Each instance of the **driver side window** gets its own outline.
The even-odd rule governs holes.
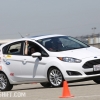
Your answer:
[[[25,41],[24,50],[24,54],[28,56],[31,56],[31,54],[36,52],[40,52],[43,57],[48,57],[48,55],[45,50],[43,50],[40,46],[33,42],[29,41]],[[27,43],[27,47],[26,45]]]

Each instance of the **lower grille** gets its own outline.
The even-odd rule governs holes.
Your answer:
[[[97,71],[93,72],[85,72],[86,75],[89,75],[100,74],[100,71]]]
[[[89,68],[93,68],[93,64],[94,65],[100,64],[100,59],[96,59],[98,60],[93,60],[86,62],[83,66],[83,68],[86,68],[84,69]]]

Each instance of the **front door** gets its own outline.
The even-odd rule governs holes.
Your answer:
[[[43,55],[44,52],[45,56],[45,57],[42,56],[42,60],[38,60],[40,59],[38,57],[34,57],[34,58],[31,56],[32,55],[27,53],[27,55],[24,55],[22,56],[21,71],[21,76],[22,80],[27,81],[40,81],[44,79],[45,81],[46,77],[44,75],[44,71],[46,64],[48,56],[45,51],[42,49],[41,48],[41,47],[37,45],[37,44],[32,41],[33,42],[29,41],[28,40],[29,46],[28,47],[28,51],[26,52],[30,52],[29,49],[30,51],[30,47],[34,47],[35,51],[35,52],[39,52]],[[24,58],[22,57],[24,56]],[[47,58],[46,56],[47,55]]]

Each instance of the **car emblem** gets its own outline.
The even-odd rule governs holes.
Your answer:
[[[10,62],[6,62],[6,65],[10,65]]]

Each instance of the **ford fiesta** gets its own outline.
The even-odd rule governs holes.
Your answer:
[[[42,86],[47,87],[57,87],[61,86],[64,80],[71,82],[83,80],[92,80],[99,84],[100,82],[100,50],[96,48],[83,43],[71,37],[63,35],[44,35],[40,36],[37,36],[24,38],[11,42],[4,44],[0,46],[0,90],[3,91],[8,91],[12,89],[13,87],[13,85],[26,83],[37,82],[41,84]],[[29,53],[30,52],[30,48],[34,46],[35,52],[29,55],[27,54],[26,56],[25,52],[26,46],[26,40],[28,43],[27,49]]]

